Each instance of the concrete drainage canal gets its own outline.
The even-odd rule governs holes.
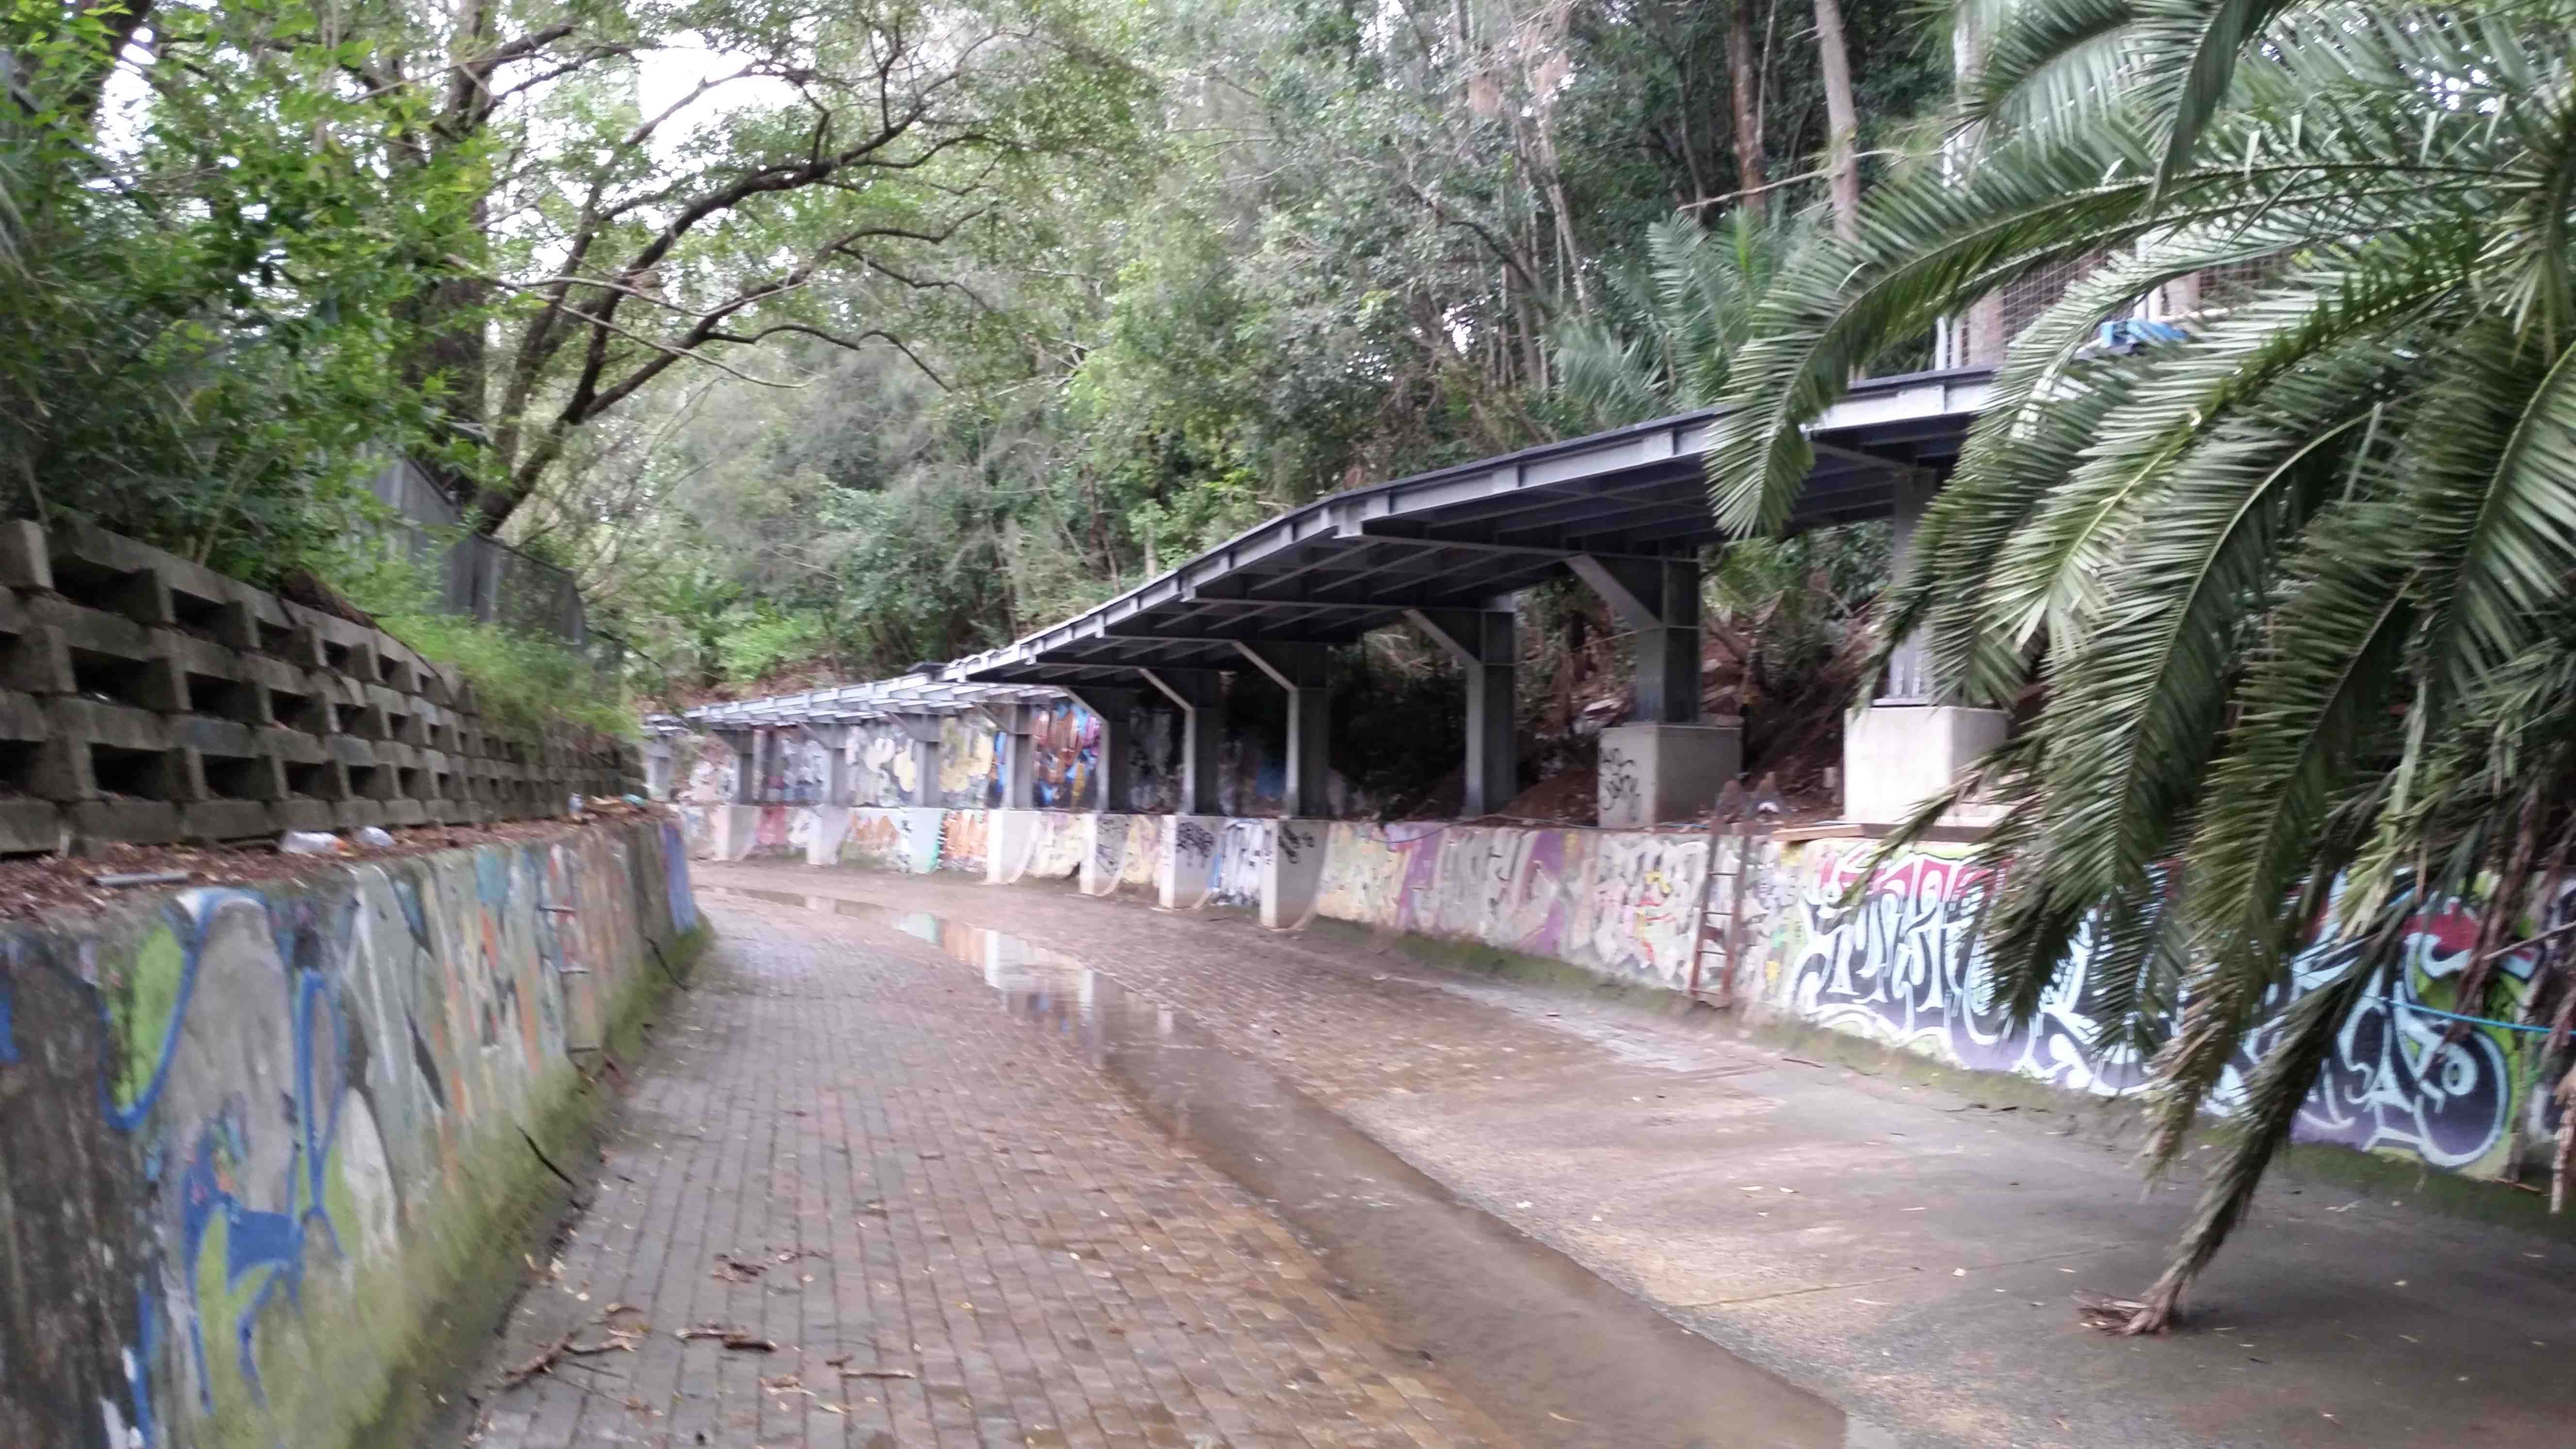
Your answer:
[[[1188,1018],[1062,953],[975,925],[828,896],[724,887],[723,893],[863,918],[919,938],[978,971],[1009,1014],[1074,1045],[1160,1126],[1261,1198],[1315,1248],[1336,1276],[1336,1290],[1371,1308],[1398,1338],[1399,1350],[1439,1363],[1495,1419],[1530,1446],[1673,1446],[1677,1449],[1874,1449],[1895,1439],[1671,1322],[1553,1249],[1466,1203],[1257,1062],[1225,1050]]]

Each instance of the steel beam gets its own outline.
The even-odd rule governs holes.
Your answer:
[[[1464,816],[1473,817],[1501,811],[1518,793],[1515,702],[1517,649],[1515,614],[1504,599],[1504,607],[1475,610],[1413,610],[1406,617],[1459,662],[1466,685],[1467,706]]]
[[[1568,566],[1632,628],[1634,720],[1645,723],[1689,723],[1699,718],[1700,570],[1696,561],[1669,560],[1657,567],[1577,555]]]
[[[1179,813],[1203,815],[1220,814],[1221,748],[1225,722],[1223,681],[1216,671],[1146,669],[1138,672],[1182,711],[1183,727],[1180,752],[1182,772]]]
[[[1242,656],[1275,682],[1288,696],[1287,760],[1283,812],[1290,819],[1327,814],[1329,709],[1328,652],[1320,645],[1236,643]]]

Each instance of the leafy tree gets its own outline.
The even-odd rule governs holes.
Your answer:
[[[1644,268],[1611,274],[1608,287],[1616,307],[1568,322],[1556,336],[1558,385],[1585,427],[1606,428],[1714,405],[1724,395],[1733,358],[1750,338],[1759,301],[1804,230],[1796,224],[1766,225],[1759,213],[1744,208],[1713,229],[1680,217],[1656,223],[1646,230]]]
[[[0,12],[11,90],[0,110],[0,478],[11,512],[45,521],[78,515],[261,582],[311,564],[364,516],[356,481],[397,448],[436,458],[438,392],[389,389],[384,381],[419,339],[398,314],[430,239],[465,213],[471,195],[448,168],[396,168],[371,128],[351,126],[353,115],[399,109],[399,97],[365,106],[332,89],[321,57],[266,42],[293,19],[243,13],[169,14],[160,21],[167,44],[261,48],[264,60],[235,78],[220,114],[189,84],[147,102],[114,96],[107,80],[142,13],[109,5],[77,10],[32,0]]]
[[[1918,534],[1881,642],[1921,630],[1962,699],[2001,706],[2039,688],[2037,716],[1956,792],[1991,791],[2006,815],[1980,853],[2005,870],[1976,932],[2000,1000],[2025,1021],[2088,935],[2116,1041],[2155,1050],[2156,1167],[2169,1166],[2251,1028],[2274,1045],[2230,1106],[2230,1141],[2171,1267],[2126,1322],[2154,1332],[2247,1209],[2337,1033],[2389,987],[2415,911],[2483,893],[2483,928],[2458,1000],[2475,1013],[2507,948],[2533,952],[2554,1052],[2576,1010],[2563,936],[2513,941],[2526,909],[2548,914],[2570,862],[2576,707],[2576,258],[2570,252],[2572,12],[2562,0],[2499,0],[2446,9],[2191,0],[2140,8],[2031,0],[1971,16],[1989,41],[1950,155],[1874,192],[1855,239],[1821,238],[1771,291],[1729,381],[1737,404],[1709,454],[1713,503],[1733,528],[1779,527],[1813,454],[1801,431],[1861,367],[2016,282],[2074,262],[2096,267],[2016,338],[1955,475]],[[2098,329],[2161,296],[2183,335],[2123,357],[2090,346]],[[2323,981],[2293,995],[2290,956],[2320,916],[2347,945]]]
[[[214,253],[242,294],[276,287],[278,266],[256,256],[256,243],[289,233],[310,253],[324,243],[375,248],[359,269],[299,254],[301,283],[350,274],[381,287],[317,314],[325,330],[381,328],[394,352],[390,381],[429,394],[457,445],[444,459],[451,483],[495,530],[556,471],[581,428],[612,414],[686,363],[741,370],[754,345],[781,337],[903,345],[921,313],[985,305],[941,265],[972,230],[1009,231],[1035,177],[1056,164],[1112,162],[1134,132],[1130,109],[1146,90],[1114,52],[1121,15],[1063,3],[960,6],[688,3],[413,6],[392,0],[348,6],[131,3],[69,13],[28,0],[14,22],[38,128],[69,144],[34,168],[78,187],[86,123],[120,70],[143,98],[92,147],[128,177],[117,201],[171,197],[169,208],[232,224],[234,247]]]
[[[725,579],[740,596],[689,595],[722,618],[759,603],[829,621],[827,658],[866,674],[980,648],[1119,591],[1268,513],[1329,490],[1523,446],[1587,421],[1569,415],[1555,386],[1568,321],[1632,316],[1621,278],[1646,268],[1645,227],[1735,188],[1742,158],[1727,37],[1741,30],[1762,97],[1751,133],[1774,212],[1786,216],[1823,195],[1824,96],[1801,7],[1465,5],[1384,18],[1338,0],[1161,0],[1108,26],[1143,93],[1111,165],[1029,165],[1014,176],[1010,202],[936,249],[936,290],[858,283],[900,334],[850,354],[786,337],[736,368],[782,387],[672,365],[647,393],[664,400],[640,413],[613,409],[572,430],[548,480],[507,525],[514,539],[563,532],[629,621],[698,667],[700,626],[650,620],[667,577]],[[1865,148],[1885,148],[1946,72],[1898,0],[1849,0],[1844,9]],[[854,286],[838,273],[803,293],[807,304]]]

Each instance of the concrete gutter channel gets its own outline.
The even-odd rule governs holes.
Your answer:
[[[861,916],[937,942],[941,923],[978,927],[985,975],[1018,1014],[1080,1017],[1087,1050],[1152,1116],[1278,1210],[1368,1302],[1531,1445],[2142,1445],[2559,1443],[2576,1415],[2576,1380],[2559,1369],[2576,1334],[2576,1246],[2525,1195],[2326,1148],[2301,1152],[2203,1283],[2188,1330],[2161,1340],[2116,1339],[2078,1324],[2075,1293],[2129,1294],[2152,1278],[2193,1202],[2193,1182],[2143,1190],[2121,1137],[2130,1110],[2021,1081],[1971,1074],[1812,1030],[1756,1034],[1705,1010],[1681,1017],[1633,994],[1443,970],[1386,943],[1329,933],[1272,933],[1230,913],[1174,913],[1037,886],[1003,887],[817,868],[703,864],[701,886]],[[1389,1035],[1352,1041],[1353,1007],[1384,1011]]]

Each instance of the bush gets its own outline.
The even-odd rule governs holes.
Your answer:
[[[604,673],[562,639],[443,611],[427,568],[378,542],[340,550],[328,574],[331,585],[353,604],[370,614],[378,627],[434,663],[456,668],[473,687],[484,710],[521,723],[563,722],[622,737],[635,738],[639,727],[621,680]]]

